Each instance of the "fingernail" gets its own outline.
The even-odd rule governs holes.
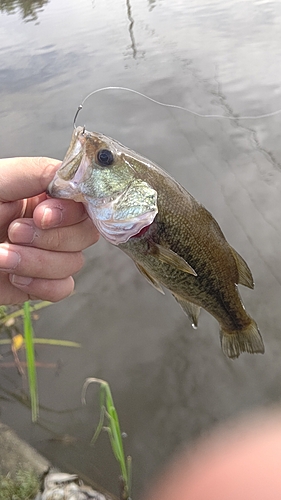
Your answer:
[[[21,258],[20,256],[21,255],[16,252],[2,246],[1,248],[0,246],[0,270],[4,270],[15,269],[19,263]]]
[[[24,222],[16,222],[10,227],[9,232],[9,237],[11,241],[15,243],[28,244],[32,243],[36,235],[33,225],[27,222],[23,221]]]
[[[62,213],[62,209],[53,207],[55,208],[45,208],[41,221],[41,226],[43,229],[57,226],[61,223],[63,215]]]
[[[28,277],[21,276],[15,275],[10,275],[9,279],[13,285],[21,287],[27,286],[32,282],[32,278]]]

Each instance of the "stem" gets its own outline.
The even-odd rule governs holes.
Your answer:
[[[30,312],[30,306],[29,302],[24,302],[24,333],[26,350],[26,354],[29,386],[31,403],[32,422],[36,422],[38,420],[39,412],[38,394],[37,385],[37,379],[35,362],[35,358],[33,338],[33,331]]]

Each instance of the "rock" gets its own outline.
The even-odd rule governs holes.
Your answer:
[[[29,445],[22,440],[7,426],[0,422],[0,475],[5,476],[8,474],[13,478],[19,470],[28,471],[32,471],[40,476],[47,471],[51,464]]]

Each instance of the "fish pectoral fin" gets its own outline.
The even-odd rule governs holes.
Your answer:
[[[196,329],[198,325],[198,319],[200,312],[200,306],[198,306],[174,294],[172,294],[176,300],[181,306],[184,311],[192,322],[192,326],[195,330]]]
[[[158,281],[153,277],[152,277],[146,269],[140,264],[136,262],[135,263],[135,264],[140,273],[141,273],[152,286],[162,294],[165,295],[165,293],[162,287]]]
[[[264,346],[262,338],[256,323],[252,318],[251,321],[245,329],[237,331],[228,331],[221,328],[220,335],[221,345],[223,353],[228,357],[233,359],[238,357],[242,352],[255,353],[264,353]]]
[[[252,274],[247,264],[243,258],[231,247],[231,250],[237,266],[239,276],[238,283],[248,287],[249,288],[253,289],[254,287],[254,283]]]
[[[181,257],[176,253],[171,250],[164,247],[155,243],[150,244],[149,253],[156,256],[161,261],[182,271],[192,275],[197,276],[197,274],[193,268],[186,262],[186,260]]]

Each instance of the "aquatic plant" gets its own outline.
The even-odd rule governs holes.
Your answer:
[[[33,334],[32,317],[32,313],[52,304],[51,302],[45,301],[41,301],[31,305],[30,302],[25,302],[23,308],[19,308],[0,306],[0,333],[4,333],[9,336],[9,339],[1,339],[0,344],[11,344],[11,348],[14,356],[14,360],[20,374],[24,376],[23,364],[18,357],[18,350],[25,346],[26,352],[26,360],[31,409],[32,422],[37,422],[39,415],[39,402],[36,367],[35,352],[34,344],[57,345],[67,347],[80,347],[79,343],[55,339],[35,338]],[[17,332],[15,336],[13,332]]]
[[[28,374],[29,387],[31,402],[32,421],[35,422],[37,421],[39,414],[39,405],[37,383],[37,377],[35,363],[35,356],[33,338],[33,330],[30,312],[30,305],[28,301],[24,303],[24,336],[25,340],[26,354]]]
[[[11,344],[12,350],[15,360],[15,364],[21,374],[24,374],[20,360],[18,359],[17,352],[20,348],[25,346],[32,419],[33,423],[37,421],[39,414],[39,404],[37,380],[35,352],[34,347],[35,343],[75,347],[80,347],[80,344],[74,342],[50,339],[35,338],[33,334],[32,319],[32,312],[52,304],[49,302],[40,302],[32,305],[28,302],[25,302],[23,308],[17,309],[0,306],[0,334],[4,332],[9,335],[10,339],[1,339],[0,344]],[[130,456],[126,456],[124,451],[123,440],[124,435],[121,431],[118,415],[115,407],[109,384],[104,380],[96,378],[88,378],[83,385],[82,394],[82,404],[86,403],[85,398],[88,386],[94,382],[100,384],[100,417],[99,422],[91,442],[91,445],[95,443],[103,429],[108,433],[113,453],[119,465],[121,473],[120,482],[120,500],[130,500],[132,461]],[[22,498],[26,500],[32,497],[26,496],[4,496],[3,500],[9,499],[18,500]],[[5,480],[10,489],[13,482],[9,482],[7,477]],[[23,330],[23,336],[20,332],[13,336],[13,327],[16,332]],[[2,500],[2,491],[1,489],[0,500]],[[15,329],[15,321],[18,322]]]
[[[102,430],[104,430],[108,433],[113,453],[119,465],[121,472],[121,483],[120,481],[121,490],[120,494],[121,500],[130,500],[131,484],[132,460],[130,456],[125,456],[123,441],[123,435],[120,428],[119,420],[112,396],[109,384],[104,380],[96,378],[88,378],[83,385],[82,394],[82,403],[86,404],[85,398],[88,386],[92,383],[96,383],[100,384],[100,417],[99,422],[91,442],[91,444],[94,444],[99,436]],[[106,421],[107,425],[103,425]]]
[[[38,491],[39,491],[40,483],[38,476],[32,471],[22,470],[18,470],[13,478],[9,474],[5,476],[0,476],[0,500],[29,500],[33,499]]]

